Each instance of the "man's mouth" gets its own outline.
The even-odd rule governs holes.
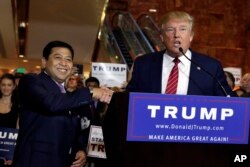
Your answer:
[[[66,73],[67,71],[67,69],[62,68],[58,68],[57,70],[62,73]]]
[[[181,46],[181,42],[179,41],[175,41],[174,44],[174,46],[179,48]]]

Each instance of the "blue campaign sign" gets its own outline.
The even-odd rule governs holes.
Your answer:
[[[130,93],[128,122],[127,135],[127,141],[170,142],[180,142],[203,143],[213,143],[236,144],[248,144],[249,128],[249,120],[250,116],[249,107],[250,98],[202,96],[184,95],[169,95],[161,94],[139,93]]]
[[[18,135],[18,129],[6,128],[0,127],[0,159],[11,160],[12,160],[16,143],[16,142]]]

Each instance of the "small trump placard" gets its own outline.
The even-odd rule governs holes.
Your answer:
[[[93,157],[106,159],[105,145],[104,144],[103,138],[103,134],[101,126],[97,126],[91,125],[90,130],[89,139],[88,143],[87,154],[89,157]]]
[[[91,77],[92,76],[98,78],[99,81],[101,86],[114,87],[122,87],[127,78],[127,66],[124,64],[106,63],[92,63]]]

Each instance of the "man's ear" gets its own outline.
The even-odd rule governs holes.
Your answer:
[[[191,43],[194,37],[194,32],[192,30],[190,37],[190,41]]]
[[[46,66],[47,61],[44,57],[40,60],[42,60],[42,68],[45,68]]]

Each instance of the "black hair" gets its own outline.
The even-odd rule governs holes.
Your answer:
[[[15,76],[14,75],[9,73],[6,73],[2,75],[0,79],[0,81],[1,81],[6,78],[12,81],[15,86]]]
[[[89,77],[89,78],[85,80],[85,85],[87,85],[87,83],[92,82],[96,82],[98,85],[99,87],[100,83],[99,80],[95,77]]]
[[[47,61],[52,49],[56,47],[63,47],[69,49],[72,55],[72,60],[74,57],[74,51],[72,47],[72,46],[65,42],[61,41],[52,41],[50,42],[44,47],[43,52],[43,56]]]
[[[0,83],[3,79],[8,79],[12,81],[14,86],[15,84],[16,86],[15,81],[15,76],[14,75],[9,73],[6,73],[2,75],[0,79]],[[2,98],[2,93],[0,90],[0,98]],[[13,93],[13,92],[12,91],[12,93]]]
[[[229,78],[233,83],[234,84],[235,83],[235,79],[232,73],[227,71],[224,71],[227,76],[228,78],[229,76]]]

